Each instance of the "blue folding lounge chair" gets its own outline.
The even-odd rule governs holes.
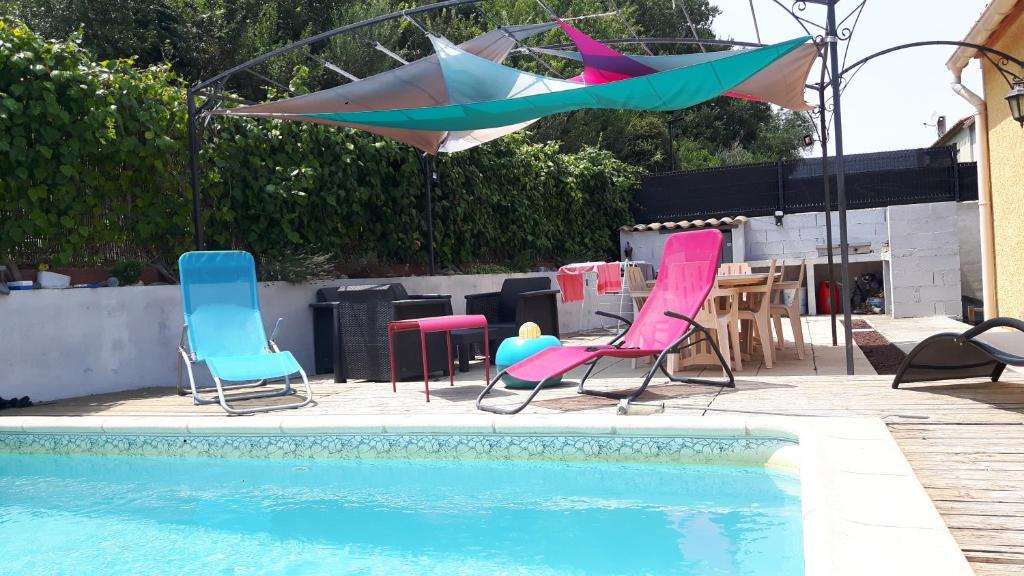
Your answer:
[[[179,348],[180,357],[187,370],[193,399],[196,404],[219,403],[229,414],[244,414],[305,406],[313,399],[306,374],[290,352],[281,352],[273,340],[283,319],[278,319],[271,337],[267,339],[259,307],[254,261],[250,254],[242,251],[185,252],[179,259],[179,266],[185,323]],[[275,397],[294,394],[289,379],[296,374],[301,375],[307,393],[301,402],[242,408],[233,408],[228,401]],[[194,364],[205,364],[213,377],[215,387],[197,388],[193,371]],[[224,396],[226,390],[257,387],[282,378],[284,388]],[[178,393],[184,396],[182,370],[179,363],[178,376]],[[202,395],[216,390],[216,398]]]

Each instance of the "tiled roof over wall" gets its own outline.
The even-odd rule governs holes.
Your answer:
[[[687,220],[676,222],[672,222],[630,225],[622,226],[619,230],[638,232],[649,231],[698,229],[706,227],[714,228],[721,227],[728,227],[741,225],[749,219],[745,216],[735,216],[737,217],[712,218],[705,220]]]

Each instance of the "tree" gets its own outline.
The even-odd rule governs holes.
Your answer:
[[[46,38],[65,38],[81,28],[83,43],[101,60],[135,56],[142,66],[163,62],[169,55],[168,50],[181,44],[180,30],[183,24],[181,15],[161,0],[25,0],[13,4],[10,14],[22,20],[37,33]]]
[[[767,104],[725,97],[719,97],[707,103],[678,112],[675,116],[673,134],[677,147],[680,140],[698,143],[718,159],[722,165],[765,162],[795,158],[799,156],[804,135],[813,132],[813,128],[805,115],[784,110],[776,110]]]

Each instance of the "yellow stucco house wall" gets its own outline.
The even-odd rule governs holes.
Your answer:
[[[992,203],[995,244],[996,289],[1000,316],[1017,317],[1024,315],[1024,128],[1011,117],[1005,97],[1009,90],[1007,82],[991,63],[984,60],[982,65],[988,121]],[[1024,1],[1005,19],[997,30],[985,44],[1017,57],[1024,55]]]

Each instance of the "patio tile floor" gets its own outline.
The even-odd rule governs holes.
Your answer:
[[[855,349],[855,376],[846,376],[844,348],[832,348],[828,317],[805,318],[805,331],[811,354],[803,361],[798,360],[790,338],[773,370],[752,359],[736,377],[736,389],[688,384],[670,384],[662,377],[656,378],[644,400],[666,403],[665,417],[682,414],[714,417],[741,414],[772,414],[806,416],[869,416],[883,419],[978,574],[1024,574],[1024,374],[1008,371],[1003,382],[969,381],[909,385],[896,391],[890,388],[891,376],[878,376],[862,353]],[[303,409],[254,416],[250,418],[279,418],[286,422],[323,415],[357,415],[471,414],[483,380],[482,365],[475,363],[470,373],[456,373],[456,386],[447,387],[447,377],[432,380],[430,404],[425,402],[422,381],[401,382],[396,395],[388,383],[353,382],[335,385],[328,377],[314,380],[315,403]],[[152,388],[137,391],[80,398],[3,413],[0,423],[8,416],[61,416],[94,415],[117,417],[196,416],[199,421],[226,417],[218,406],[193,406],[188,398],[176,396],[173,390]],[[914,343],[935,332],[964,330],[964,325],[944,318],[901,320],[869,316],[864,319],[893,343],[908,351]],[[524,413],[614,412],[616,401],[577,396],[574,386],[567,385],[544,391]],[[647,363],[632,369],[629,361],[610,361],[591,378],[594,388],[626,389],[637,385]],[[525,392],[498,388],[492,400],[500,404],[515,404]],[[606,341],[611,331],[572,337],[574,343]]]

